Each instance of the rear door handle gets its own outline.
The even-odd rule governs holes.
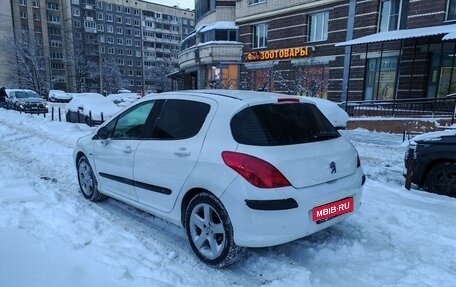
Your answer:
[[[190,155],[192,153],[186,150],[188,149],[184,148],[180,148],[178,151],[174,152],[174,154],[181,157],[185,157]]]
[[[124,153],[131,153],[133,151],[131,147],[132,146],[126,146],[123,150]]]

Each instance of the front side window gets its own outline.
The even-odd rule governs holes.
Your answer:
[[[210,109],[210,105],[205,103],[185,100],[167,100],[164,104],[156,120],[152,133],[152,138],[164,140],[173,140],[190,138],[196,135],[204,124],[207,115]]]
[[[310,42],[319,41],[323,41],[327,40],[328,36],[328,26],[329,12],[321,12],[323,13],[319,13],[311,15],[310,14],[309,21],[309,40]]]
[[[382,0],[380,3],[379,26],[379,32],[391,31],[399,29],[405,27],[406,12],[407,0],[403,1],[404,0]]]
[[[253,25],[253,37],[252,44],[253,48],[262,48],[267,46],[267,40],[268,24],[266,23],[260,23],[262,24]]]
[[[148,117],[154,105],[155,101],[151,101],[139,105],[134,107],[118,117],[117,122],[115,119],[106,126],[108,130],[109,134],[112,134],[112,139],[119,139],[126,140],[139,139],[144,129],[145,124]]]
[[[231,121],[231,130],[234,138],[238,143],[242,144],[258,146],[274,146],[291,145],[326,140],[339,137],[341,136],[315,105],[304,103],[288,103],[286,104],[265,104],[248,107],[235,115]]]
[[[447,16],[447,20],[456,20],[456,0],[449,0],[448,3]]]

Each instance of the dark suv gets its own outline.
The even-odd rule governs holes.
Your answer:
[[[431,192],[449,196],[456,197],[456,130],[446,130],[448,131],[436,132],[420,135],[412,139],[409,144],[409,148],[406,153],[405,160],[405,165],[407,169],[407,173],[410,176],[411,182]]]
[[[13,89],[11,90],[7,90],[8,97],[6,100],[6,109],[12,109],[27,113],[48,113],[48,106],[46,101],[42,98],[35,92],[31,90],[19,89]]]

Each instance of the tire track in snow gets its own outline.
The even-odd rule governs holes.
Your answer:
[[[131,236],[140,243],[143,250],[136,250],[137,255],[144,252],[158,253],[170,266],[162,266],[165,270],[180,274],[183,285],[200,285],[208,283],[208,274],[210,271],[215,286],[224,281],[224,285],[251,286],[262,286],[264,282],[259,275],[254,272],[240,272],[240,267],[217,272],[217,277],[213,275],[214,270],[202,263],[194,256],[188,243],[183,229],[135,208],[112,199],[98,204],[90,203],[80,195],[75,172],[72,162],[72,151],[74,143],[61,139],[50,133],[43,133],[38,129],[22,126],[18,127],[1,119],[0,123],[15,131],[4,135],[0,142],[0,154],[8,161],[19,162],[35,184],[43,184],[49,187],[50,191],[56,190],[52,197],[53,202],[45,204],[50,208],[60,205],[66,207],[72,204],[73,210],[69,216],[77,217],[83,215],[85,210],[90,209],[89,215],[96,217],[96,226],[111,226],[115,229],[119,229]],[[73,234],[64,234],[64,230],[59,230],[49,224],[45,227],[52,229],[56,236],[72,243],[74,248],[82,248],[90,244],[95,244],[96,230],[89,236],[83,235],[81,239],[75,239]],[[48,150],[58,150],[62,153],[67,153],[69,158],[65,161],[42,161],[43,156],[34,157],[34,147],[30,146],[29,142],[37,142]],[[131,261],[136,261],[136,265],[143,265],[149,272],[157,268],[157,262],[149,261],[146,253],[137,258],[130,254],[126,254],[114,249],[109,251],[118,254],[113,257],[127,257]],[[194,275],[192,282],[184,282],[188,277],[186,270],[199,270],[200,276]],[[125,277],[131,276],[132,271],[125,267]],[[41,197],[51,197],[45,193],[38,189]],[[112,260],[104,258],[105,264],[112,264]],[[57,179],[43,182],[42,178]],[[275,260],[279,265],[284,262]],[[49,156],[52,156],[53,152],[49,152]],[[148,274],[142,275],[147,278]]]

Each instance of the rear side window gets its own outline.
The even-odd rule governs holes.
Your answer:
[[[234,116],[231,122],[231,128],[234,139],[239,143],[248,145],[265,146],[271,146],[288,145],[325,140],[341,136],[327,119],[323,115],[314,104],[302,103],[290,103],[288,104],[266,104],[249,107],[241,111]]]
[[[163,139],[170,140],[191,138],[198,133],[202,126],[210,109],[210,105],[205,103],[195,101],[183,100],[166,100],[156,120],[152,133],[152,138],[157,139]]]

